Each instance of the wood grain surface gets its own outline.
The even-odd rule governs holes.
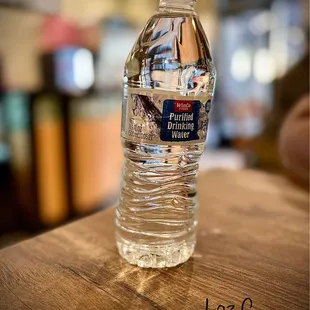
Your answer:
[[[216,171],[203,174],[199,179],[199,224],[197,248],[193,258],[177,268],[156,270],[142,269],[127,264],[117,253],[114,236],[114,210],[110,209],[51,232],[0,251],[0,309],[82,309],[142,309],[186,309],[193,310],[206,309],[206,298],[208,298],[209,309],[225,309],[240,310],[244,298],[251,298],[253,305],[246,303],[243,309],[309,309],[309,298],[308,193],[298,189],[284,178],[253,171],[241,171],[235,172]]]

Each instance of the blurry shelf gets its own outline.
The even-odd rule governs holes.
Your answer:
[[[246,160],[244,156],[240,152],[232,150],[228,150],[222,149],[224,150],[206,150],[203,154],[200,160],[200,164],[199,171],[201,172],[219,168],[223,169],[236,170],[245,168],[246,164]]]

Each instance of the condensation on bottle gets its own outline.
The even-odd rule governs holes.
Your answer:
[[[126,61],[124,73],[124,87],[122,123],[122,143],[125,157],[120,202],[116,210],[116,235],[117,245],[120,255],[132,264],[147,268],[173,267],[186,261],[192,256],[195,247],[197,219],[196,215],[197,203],[196,180],[200,157],[205,146],[211,102],[213,97],[216,73],[212,60],[208,41],[195,10],[196,0],[161,0],[157,10],[147,23],[133,47]]]

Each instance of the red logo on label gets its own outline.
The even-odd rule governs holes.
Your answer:
[[[176,100],[174,104],[174,112],[192,112],[192,107],[193,101]]]

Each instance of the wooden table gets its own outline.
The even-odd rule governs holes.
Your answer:
[[[308,215],[308,194],[298,189],[284,178],[253,171],[240,171],[236,172],[214,171],[201,175],[199,181],[200,203],[198,241],[196,253],[188,262],[176,268],[159,270],[142,269],[127,264],[117,253],[114,236],[114,209],[94,215],[69,225],[0,251],[0,309],[53,309],[118,309],[190,309],[197,310],[206,308],[206,298],[210,309],[228,309],[239,310],[245,298],[251,298],[253,309],[308,309],[309,288]],[[250,300],[246,299],[243,309],[250,309]]]

